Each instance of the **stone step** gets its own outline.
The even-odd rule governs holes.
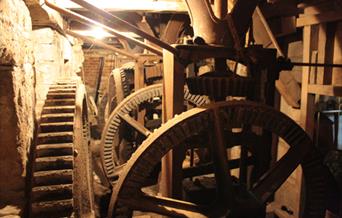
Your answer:
[[[52,89],[50,89],[48,93],[76,93],[76,87],[74,88],[60,88],[56,87]]]
[[[67,169],[73,169],[73,156],[69,155],[65,155],[67,156],[62,156],[44,157],[40,157],[35,159],[34,171],[36,172],[39,171],[58,170]]]
[[[40,144],[36,146],[36,157],[58,156],[69,155],[73,155],[73,144],[71,143],[60,143],[58,144]]]
[[[43,133],[39,133],[38,136],[38,144],[48,144],[65,143],[69,143],[73,142],[73,132],[68,131],[66,132],[57,132]]]
[[[41,123],[45,123],[62,122],[73,122],[74,117],[74,113],[61,113],[59,114],[43,114],[41,117]]]
[[[72,189],[73,185],[71,184],[63,184],[61,185],[41,186],[32,188],[31,200],[32,202],[47,201],[52,201],[67,199],[72,199],[73,195]]]
[[[54,185],[63,184],[72,184],[73,171],[71,169],[67,169],[65,170],[60,170],[46,171],[42,171],[34,172],[33,175],[34,181],[34,185],[35,187],[40,186]]]
[[[40,128],[40,132],[43,133],[54,132],[58,132],[73,131],[73,127],[74,123],[72,122],[57,122],[55,123],[41,123]]]
[[[74,98],[70,98],[68,99],[48,99],[45,101],[45,105],[43,106],[62,106],[66,105],[73,106],[75,105],[75,100]]]
[[[46,106],[48,107],[44,107],[42,113],[43,114],[61,113],[74,113],[75,109],[75,106]]]
[[[40,202],[32,203],[31,208],[31,217],[47,217],[51,218],[60,217],[71,217],[73,214],[73,201],[72,199],[68,199],[66,200],[52,201]]]
[[[75,97],[75,93],[73,92],[57,92],[51,93],[50,91],[47,95],[47,99],[64,99],[73,98]]]

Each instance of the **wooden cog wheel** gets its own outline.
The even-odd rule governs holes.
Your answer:
[[[108,84],[108,91],[107,89],[108,97],[108,101],[106,106],[105,119],[108,119],[108,117],[115,108],[123,99],[129,95],[131,91],[126,77],[126,73],[128,73],[128,71],[132,71],[134,69],[129,68],[125,68],[121,67],[123,68],[118,68],[113,70],[110,75],[109,77]]]
[[[122,151],[127,150],[127,144],[121,142],[124,140],[120,134],[123,124],[125,123],[132,127],[134,131],[144,138],[151,134],[151,130],[142,125],[129,114],[140,106],[150,101],[152,101],[156,98],[161,98],[163,92],[163,88],[162,84],[156,84],[141,89],[135,92],[126,98],[117,106],[108,119],[104,128],[101,139],[101,149],[102,163],[106,174],[110,181],[116,181],[121,168],[121,165],[128,160],[133,151],[130,151],[128,155],[124,155]],[[208,99],[198,95],[192,95],[186,89],[184,96],[184,100],[197,106],[200,106],[208,103]],[[127,132],[125,128],[125,132]]]
[[[305,184],[305,197],[303,218],[323,218],[325,213],[326,186],[325,179],[327,170],[322,166],[322,160],[307,134],[292,120],[285,115],[267,106],[247,101],[231,101],[217,103],[201,108],[194,108],[172,119],[153,132],[148,137],[135,152],[125,166],[113,190],[108,213],[110,217],[131,217],[134,211],[147,211],[171,217],[232,217],[236,218],[245,217],[265,217],[265,206],[275,192],[298,166],[302,167]],[[185,149],[186,141],[202,134],[207,134],[208,142],[207,147],[212,157],[212,171],[214,175],[216,194],[210,205],[200,205],[193,202],[160,197],[148,194],[143,191],[144,182],[165,154],[172,149]],[[243,182],[235,180],[230,173],[235,161],[227,158],[226,149],[237,145],[228,140],[227,133],[233,128],[241,128],[241,126],[255,126],[271,132],[284,140],[290,147],[287,153],[272,167],[259,177],[249,188]],[[241,155],[239,162],[244,161]]]
[[[87,108],[84,85],[77,79],[72,82],[68,81],[64,82],[60,82],[50,87],[45,104],[43,109],[34,151],[32,173],[30,206],[30,217],[85,217],[94,216],[91,157]]]

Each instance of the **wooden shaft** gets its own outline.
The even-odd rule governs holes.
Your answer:
[[[66,33],[74,37],[79,38],[84,41],[88,42],[106,49],[116,52],[120,54],[134,59],[134,60],[138,60],[138,55],[135,55],[126,51],[122,49],[116,48],[115,46],[109,45],[100,40],[94,39],[80,34],[70,30],[66,30]]]
[[[98,26],[109,32],[109,33],[118,37],[119,38],[127,40],[148,50],[160,56],[162,55],[162,51],[158,48],[148,45],[138,40],[125,35],[114,29],[99,22],[98,22],[86,17],[79,14],[71,11],[67,9],[62,8],[52,3],[48,0],[45,0],[45,4],[49,7],[59,12],[60,13],[86,25],[91,26],[93,25]]]
[[[93,13],[94,13],[106,19],[113,24],[118,25],[125,27],[128,31],[134,32],[134,33],[151,42],[161,47],[162,48],[167,50],[174,54],[177,54],[177,50],[173,47],[168,44],[149,34],[141,30],[135,26],[124,20],[120,19],[120,18],[109,13],[104,10],[97,7],[83,0],[70,0],[73,2],[87,9]]]
[[[227,6],[227,1],[229,0],[215,0],[214,5],[214,12],[215,16],[219,19],[224,19],[227,14],[228,10],[227,12],[228,7]]]
[[[270,38],[272,43],[275,47],[276,48],[278,53],[280,54],[278,55],[285,57],[284,52],[283,54],[282,50],[279,45],[275,37],[266,20],[262,12],[258,6],[256,7],[256,11],[261,21],[265,28],[267,33]]]

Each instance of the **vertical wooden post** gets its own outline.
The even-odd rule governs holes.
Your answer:
[[[326,30],[326,24],[319,24],[318,37],[317,43],[318,41],[317,49],[318,51],[317,56],[318,54],[317,61],[319,63],[324,63],[325,61],[325,53],[327,41]],[[321,67],[317,68],[317,84],[323,85],[328,83],[327,79],[325,75],[325,67]]]
[[[333,59],[333,63],[338,64],[342,62],[342,22],[340,22],[336,24],[336,30],[334,38],[334,46]],[[342,72],[342,68],[333,68],[332,71],[332,81],[333,85],[336,85],[341,86],[342,84],[342,78],[341,74]]]
[[[134,72],[134,90],[137,91],[145,86],[144,69],[143,57],[139,57],[135,65]],[[146,112],[146,110],[140,110],[139,108],[139,111],[137,115],[137,121],[142,124],[144,125],[144,119]]]
[[[144,67],[143,62],[141,58],[142,57],[139,57],[135,65],[134,72],[134,87],[135,91],[136,91],[144,87],[145,83],[144,82]]]
[[[183,111],[184,87],[184,77],[185,67],[178,62],[173,54],[166,50],[163,50],[163,109],[163,122],[165,122]],[[181,198],[182,192],[182,163],[184,158],[185,150],[181,149],[177,149],[169,152],[162,160],[162,169],[160,185],[160,191],[162,194],[164,196],[176,198]]]
[[[308,92],[308,87],[310,80],[310,67],[303,67],[302,74],[302,80],[301,101],[301,105],[300,124],[304,130],[308,133],[311,138],[313,138],[314,130],[314,120],[315,106],[314,108],[315,100],[315,95]],[[312,26],[304,26],[303,31],[303,62],[310,62],[312,54]],[[302,173],[298,178],[298,183],[300,186],[298,204],[298,210],[294,215],[297,217],[301,217],[303,214],[303,205],[299,202],[303,202],[304,190],[304,185],[302,177]]]
[[[313,137],[314,127],[314,112],[315,95],[308,93],[308,88],[310,76],[310,67],[303,67],[302,80],[301,103],[301,125],[311,137],[312,138]],[[312,27],[310,26],[304,26],[303,35],[303,62],[310,62],[311,60],[311,37]]]

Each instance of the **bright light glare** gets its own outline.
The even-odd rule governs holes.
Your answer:
[[[90,33],[89,35],[97,39],[102,39],[111,35],[105,31],[100,27],[94,27],[91,31],[90,29]]]
[[[101,39],[109,37],[114,37],[116,36],[112,35],[104,30],[100,27],[94,27],[94,28],[87,30],[72,30],[75,32],[84,36],[89,36],[100,40]],[[122,34],[130,37],[137,38],[139,37],[135,34],[131,32],[119,32]]]

